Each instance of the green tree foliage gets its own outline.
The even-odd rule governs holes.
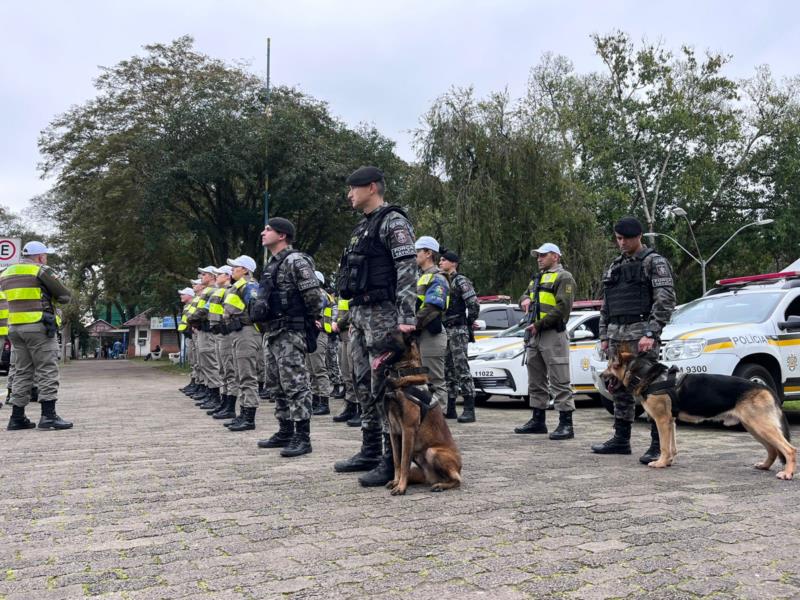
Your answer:
[[[138,307],[175,308],[177,287],[184,286],[200,264],[223,264],[226,258],[246,253],[260,260],[264,193],[269,181],[270,216],[286,216],[298,226],[297,246],[315,255],[322,268],[332,270],[355,218],[345,198],[344,178],[362,163],[377,164],[394,175],[389,188],[401,189],[406,167],[393,153],[393,144],[372,128],[349,129],[331,115],[326,105],[290,88],[274,88],[267,99],[263,82],[239,66],[229,65],[193,50],[191,37],[183,37],[170,44],[146,46],[146,53],[103,69],[96,81],[97,97],[58,116],[41,135],[42,173],[58,177],[54,191],[39,200],[40,208],[52,216],[66,248],[74,278],[88,288],[91,300],[117,302],[129,318]]]

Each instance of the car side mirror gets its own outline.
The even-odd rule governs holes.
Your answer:
[[[579,330],[573,332],[570,339],[576,341],[579,340],[593,339],[595,338],[594,334],[590,331],[586,330]]]
[[[486,321],[484,320],[478,319],[474,321],[475,329],[478,330],[485,330],[486,328]]]
[[[793,331],[800,330],[800,316],[791,315],[787,319],[787,321],[780,322],[777,324],[779,329]]]

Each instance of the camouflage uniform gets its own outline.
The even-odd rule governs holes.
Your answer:
[[[450,306],[446,312],[444,321],[447,337],[447,352],[445,362],[445,376],[447,383],[447,391],[448,397],[456,398],[460,394],[467,396],[474,396],[474,386],[467,358],[467,352],[472,324],[479,316],[480,307],[472,282],[464,275],[456,273],[451,277],[450,290]],[[466,316],[463,311],[462,304],[466,310]]]
[[[449,283],[446,276],[434,265],[423,271],[417,282],[417,328],[420,333],[419,344],[422,365],[428,369],[429,385],[434,399],[445,409],[447,402],[447,393],[445,381],[445,359],[448,339],[443,326],[443,316],[449,294]]]
[[[326,364],[330,381],[333,387],[338,387],[344,385],[339,358],[339,351],[341,339],[340,334],[333,334],[328,336],[328,345],[326,359]]]
[[[350,330],[350,313],[349,308],[343,308],[347,306],[347,300],[339,300],[336,320],[339,331],[339,354],[338,361],[345,391],[345,401],[348,403],[358,404],[358,399],[355,390],[355,381],[350,351],[351,345]]]
[[[266,367],[267,386],[275,403],[275,415],[278,420],[305,421],[311,418],[312,397],[306,365],[307,345],[304,331],[292,328],[290,316],[267,321],[266,334],[268,342],[268,359]],[[276,261],[284,260],[275,274],[275,291],[283,297],[291,298],[295,291],[299,292],[305,307],[307,318],[316,321],[321,320],[323,300],[318,280],[314,273],[315,268],[311,258],[301,252],[293,252],[290,246],[270,258],[267,269]]]
[[[676,303],[672,271],[668,261],[643,244],[641,249],[632,256],[620,255],[611,264],[604,276],[605,293],[601,313],[599,332],[600,339],[609,343],[608,353],[610,358],[622,351],[638,353],[638,342],[649,331],[657,343],[649,353],[654,359],[658,359],[660,333],[670,318]],[[612,311],[607,300],[609,284],[619,276],[617,272],[622,266],[635,262],[640,262],[647,285],[651,292],[649,313],[642,313],[639,317],[625,318],[611,316]],[[632,395],[623,389],[614,393],[614,417],[632,423],[635,416],[635,401]]]

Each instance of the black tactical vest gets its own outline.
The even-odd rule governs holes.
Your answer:
[[[394,261],[389,250],[380,239],[380,229],[385,218],[392,212],[396,212],[407,218],[407,214],[398,206],[388,205],[365,217],[357,226],[340,264],[338,287],[340,296],[350,301],[350,306],[355,306],[395,300],[396,274]]]
[[[449,326],[462,326],[467,324],[466,317],[466,303],[461,295],[461,291],[458,285],[458,278],[461,276],[457,273],[452,280],[450,288],[450,298],[449,305],[445,312],[444,319],[445,324]]]
[[[647,320],[652,307],[653,300],[651,283],[647,277],[642,263],[646,257],[654,253],[654,249],[648,249],[642,256],[622,264],[611,271],[603,281],[605,300],[610,322],[620,324],[632,323]]]
[[[304,317],[306,312],[304,300],[297,287],[293,286],[291,291],[280,290],[278,284],[278,271],[289,256],[300,251],[292,250],[279,260],[275,261],[267,269],[262,279],[261,287],[267,292],[267,320],[271,321],[286,317]]]

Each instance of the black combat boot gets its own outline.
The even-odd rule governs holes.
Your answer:
[[[344,384],[336,384],[338,385],[334,386],[333,397],[336,399],[344,399],[345,397],[345,388]]]
[[[15,405],[12,405],[12,412],[7,426],[7,430],[16,430],[31,429],[36,427],[36,424],[29,420],[26,416],[24,407],[19,407]]]
[[[456,410],[456,396],[448,395],[445,416],[446,419],[456,419],[458,416]]]
[[[518,434],[545,434],[549,432],[546,426],[546,413],[544,409],[540,409],[534,408],[532,418],[523,425],[514,429],[514,432]]]
[[[329,399],[323,396],[319,396],[318,401],[317,408],[311,412],[314,416],[322,415],[326,415],[330,414]]]
[[[632,424],[621,419],[615,419],[614,425],[615,433],[613,437],[601,444],[594,444],[591,448],[594,453],[605,454],[631,454],[630,439]]]
[[[361,412],[361,408],[360,403],[355,403],[355,413],[347,422],[347,426],[352,427],[361,427],[362,423]]]
[[[210,393],[210,389],[203,383],[197,391],[189,396],[195,401],[195,405],[199,406],[199,405],[204,403],[208,400]]]
[[[337,461],[334,465],[335,472],[348,472],[369,471],[375,468],[379,464],[381,457],[381,449],[382,439],[380,430],[362,430],[362,444],[359,452],[350,458],[345,460]]]
[[[218,411],[212,414],[212,418],[217,419],[231,419],[237,417],[235,410],[236,400],[236,396],[228,395],[226,403],[223,404]]]
[[[226,405],[228,397],[228,394],[221,394],[219,398],[206,412],[207,415],[212,415],[219,411],[222,407]]]
[[[332,420],[335,422],[346,422],[357,413],[357,403],[349,402],[345,402],[344,408],[341,413],[333,417]]]
[[[72,428],[74,423],[65,421],[55,413],[55,400],[50,401],[41,401],[41,417],[37,427],[40,429],[54,429],[59,430]]]
[[[259,382],[258,385],[258,395],[260,399],[268,399],[269,397],[269,393],[267,389],[266,384],[265,382]]]
[[[316,394],[312,394],[312,399],[311,412],[312,416],[318,408],[319,406],[320,399],[318,395]]]
[[[243,408],[240,404],[239,413],[234,416],[233,420],[228,422],[222,424],[227,428],[228,428],[234,425],[238,425],[244,418]]]
[[[281,456],[286,457],[293,457],[298,456],[312,452],[312,447],[310,441],[310,419],[305,419],[296,422],[294,435],[290,441],[280,452]]]
[[[33,386],[31,390],[31,397],[30,401],[33,402],[39,402],[39,390],[37,386]]]
[[[574,432],[572,420],[572,411],[559,411],[559,423],[557,429],[549,435],[549,439],[554,440],[561,440],[574,438]]]
[[[208,388],[208,397],[204,402],[200,404],[195,403],[200,409],[205,410],[213,408],[219,404],[220,400],[220,388]]]
[[[181,388],[178,390],[184,393],[192,389],[195,384],[195,382],[193,378],[189,381],[191,382],[185,386]]]
[[[471,423],[476,421],[475,412],[475,400],[474,395],[464,395],[463,398],[464,398],[463,409],[462,414],[458,418],[458,423]]]
[[[238,424],[233,424],[228,427],[228,430],[235,432],[251,430],[255,430],[255,423],[256,407],[244,407],[241,409],[242,417]]]
[[[658,430],[655,421],[651,421],[651,444],[647,451],[639,458],[639,462],[646,465],[659,459],[660,455],[660,440]]]
[[[279,430],[270,437],[270,438],[258,441],[257,445],[261,448],[275,448],[287,446],[294,436],[294,423],[289,419],[279,419]]]
[[[388,434],[383,434],[384,444],[384,452],[377,466],[357,479],[363,487],[373,487],[384,486],[394,478],[394,462],[391,442]]]

